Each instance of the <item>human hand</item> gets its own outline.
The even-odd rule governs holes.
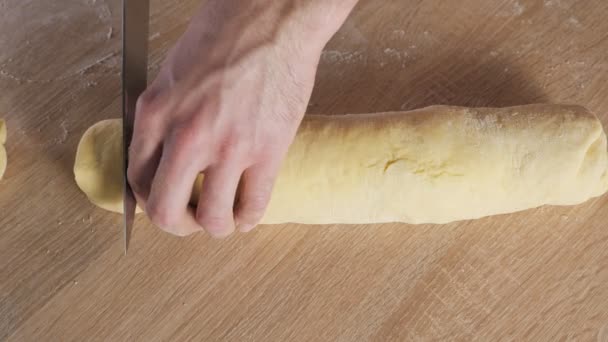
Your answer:
[[[305,112],[314,82],[314,76],[322,48],[349,12],[344,12],[341,18],[314,14],[315,7],[303,6],[296,0],[268,1],[212,0],[207,2],[168,55],[157,77],[138,101],[128,171],[128,178],[140,206],[144,208],[151,220],[163,230],[182,236],[204,229],[213,236],[222,237],[231,234],[237,226],[240,231],[249,231],[259,222],[269,201],[273,185],[283,159]],[[204,172],[204,184],[196,209],[188,205],[195,178]]]

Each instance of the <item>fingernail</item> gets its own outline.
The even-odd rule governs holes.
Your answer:
[[[250,231],[256,226],[249,224],[242,223],[238,225],[237,228],[239,231],[245,233]]]

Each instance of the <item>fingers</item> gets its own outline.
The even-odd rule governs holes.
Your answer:
[[[172,150],[166,149],[163,154],[163,142],[166,138],[166,126],[163,121],[166,113],[172,110],[172,106],[167,96],[159,96],[152,85],[138,100],[133,135],[129,151],[129,161],[127,176],[140,207],[145,208],[153,223],[170,233],[180,236],[185,236],[201,230],[194,218],[194,209],[187,206],[187,202],[182,206],[176,205],[181,195],[173,195],[174,192],[180,193],[188,181],[184,177],[180,177],[185,170],[177,170],[171,167]],[[182,179],[183,184],[174,191],[169,191],[168,198],[163,195],[166,190],[166,183],[161,180],[176,178]],[[158,173],[159,177],[157,183],[155,193],[152,189]],[[192,187],[191,182],[186,193],[190,194]],[[167,205],[167,202],[173,203],[175,198],[175,205]]]
[[[146,205],[146,211],[153,223],[168,232],[178,235],[187,235],[202,230],[194,218],[194,211],[189,209],[188,204],[194,183],[201,166],[195,161],[191,145],[179,139],[169,139],[163,146],[162,155],[151,185],[150,192]],[[182,137],[188,134],[176,135]]]
[[[234,160],[228,160],[224,164],[208,168],[205,172],[203,184],[199,198],[196,215],[197,222],[211,235],[215,237],[224,237],[230,234],[234,231],[235,227],[233,216],[233,209],[235,196],[242,170]]]
[[[237,222],[239,231],[248,232],[260,221],[269,202],[273,184],[279,169],[280,158],[266,158],[278,154],[259,147],[266,145],[264,138],[258,147],[244,144],[255,134],[244,129],[234,133],[229,124],[241,127],[230,120],[224,121],[209,115],[208,103],[204,101],[196,107],[171,104],[171,100],[164,95],[156,96],[150,90],[138,101],[134,132],[129,154],[128,178],[140,206],[144,208],[153,223],[169,233],[182,236],[205,230],[214,237],[224,237],[234,232]],[[205,176],[196,208],[190,207],[189,203],[196,178],[203,171]],[[235,205],[237,190],[239,200]],[[278,161],[268,163],[269,159]],[[224,140],[224,144],[217,143]]]
[[[270,199],[275,179],[279,169],[279,162],[266,163],[255,165],[247,169],[243,174],[240,185],[238,199],[235,210],[235,220],[237,223],[237,229],[242,232],[247,232],[254,228],[259,222],[263,216]]]
[[[149,89],[138,98],[133,134],[129,150],[129,164],[127,170],[127,176],[134,193],[141,199],[147,199],[149,195],[150,189],[155,172],[159,163],[162,151],[162,143],[165,130],[161,121],[162,115],[167,109],[168,103],[156,97],[155,92]],[[145,202],[138,202],[145,207]]]
[[[160,161],[162,150],[158,141],[147,141],[132,147],[129,152],[130,157],[127,173],[128,180],[134,193],[138,195],[143,200],[148,198],[156,169]],[[145,207],[146,201],[143,202],[137,201]]]

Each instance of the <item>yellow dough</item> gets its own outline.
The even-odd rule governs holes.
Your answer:
[[[4,145],[6,143],[7,131],[6,125],[4,120],[0,119],[0,178],[1,180],[3,176],[6,169],[7,163],[7,154]]]
[[[608,191],[608,156],[605,134],[597,117],[581,107],[558,105],[529,105],[509,108],[472,108],[433,106],[414,111],[338,116],[307,116],[303,122],[285,160],[275,185],[270,203],[262,222],[268,224],[291,222],[310,224],[403,222],[410,223],[442,223],[522,210],[543,205],[574,205]],[[93,203],[105,209],[118,212],[122,211],[121,124],[119,120],[107,120],[92,126],[84,135],[79,145],[74,169],[77,183]],[[199,181],[192,196],[196,203]]]

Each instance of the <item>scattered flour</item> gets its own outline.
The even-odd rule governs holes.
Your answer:
[[[544,0],[544,6],[547,7],[562,7],[563,5],[561,2],[561,0]]]
[[[65,143],[68,137],[69,132],[66,126],[66,122],[64,121],[62,121],[60,125],[61,132],[60,135],[58,135],[54,142],[57,144],[61,144]]]
[[[6,16],[6,20],[0,20],[0,31],[7,31],[18,25],[20,29],[8,35],[0,35],[0,46],[7,48],[0,50],[0,78],[5,78],[19,83],[48,83],[80,75],[84,72],[101,71],[118,65],[117,59],[106,56],[119,47],[118,40],[109,41],[114,35],[114,29],[112,25],[113,17],[110,7],[106,0],[68,0],[69,6],[59,6],[52,1],[22,0],[0,0],[0,13]],[[58,51],[52,60],[45,58],[44,47],[59,41],[65,40],[65,36],[81,43],[66,46]],[[28,53],[29,67],[16,63],[12,63],[10,56],[22,55]],[[74,54],[85,50],[91,52],[84,58],[78,59],[61,67],[59,63],[66,60],[71,61]],[[86,21],[88,25],[81,25],[83,30],[73,30],[80,21]],[[39,16],[32,16],[32,13],[39,13]],[[41,32],[48,32],[48,34],[38,34]]]
[[[584,27],[583,26],[580,22],[576,17],[571,17],[567,19],[567,22],[569,26],[576,29],[580,29]]]
[[[406,51],[402,51],[392,48],[387,48],[384,50],[384,54],[390,57],[401,60],[402,59],[407,58],[409,55],[410,54]]]
[[[526,9],[525,6],[518,1],[514,1],[513,4],[503,9],[496,13],[496,16],[501,17],[517,17],[522,15]]]
[[[151,41],[157,39],[159,36],[160,38],[160,32],[157,32],[153,33],[151,36],[150,34],[149,40]]]
[[[402,29],[396,29],[398,30],[393,30],[391,35],[393,36],[391,37],[402,39],[405,37],[405,31]]]
[[[349,51],[327,50],[322,52],[321,57],[321,61],[334,64],[344,64],[363,63],[367,63],[367,56],[360,51],[348,52]]]

